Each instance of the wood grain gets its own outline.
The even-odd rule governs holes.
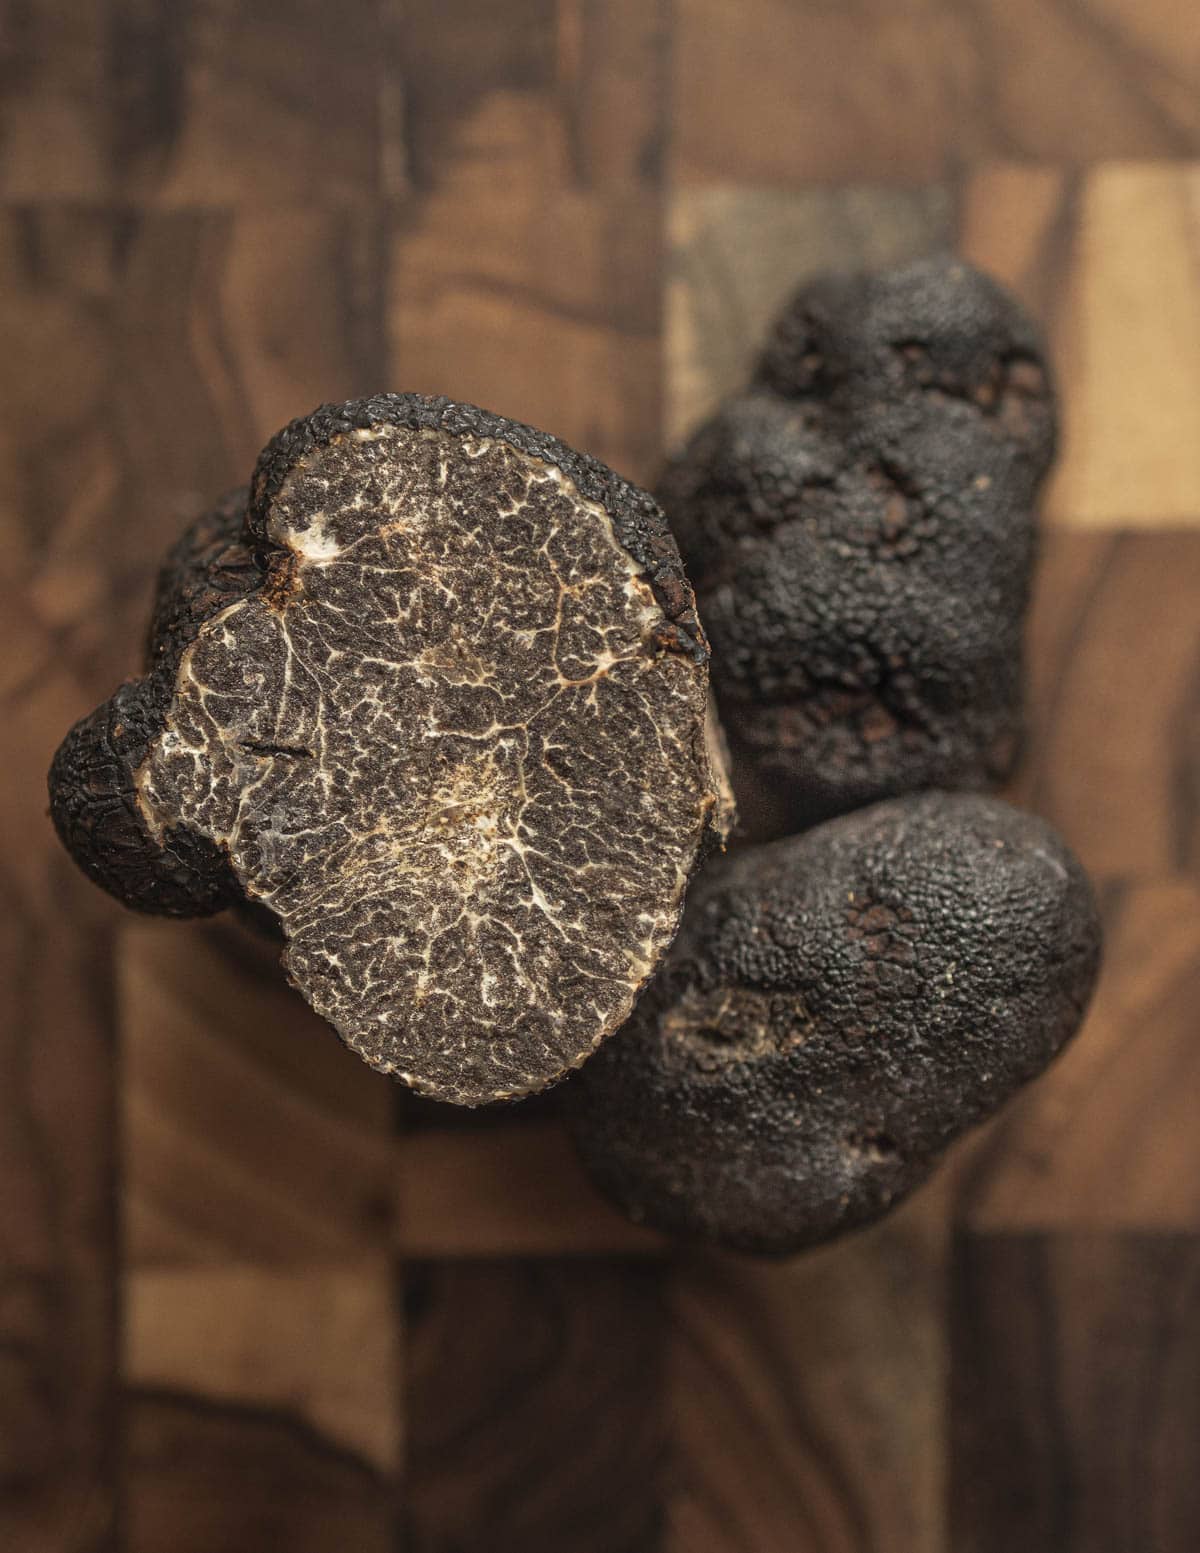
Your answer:
[[[476,1262],[410,1262],[405,1276],[409,1331],[408,1382],[408,1486],[404,1518],[405,1546],[417,1553],[504,1553],[545,1548],[587,1553],[651,1553],[660,1542],[666,1439],[662,1394],[663,1311],[654,1267],[639,1262],[539,1260],[510,1261],[499,1258]]]
[[[299,1266],[363,1253],[390,1241],[393,1145],[391,1085],[363,1065],[283,981],[276,951],[234,927],[146,923],[124,929],[119,950],[122,1051],[122,1218],[126,1263],[137,1268],[180,1263],[191,1267],[255,1262]]]
[[[17,0],[0,8],[0,883],[0,1547],[19,1553],[187,1553],[383,1549],[758,1553],[811,1548],[909,1553],[1190,1549],[1197,1542],[1195,1030],[1200,789],[1199,524],[1197,242],[1200,32],[1182,0],[744,0],[380,0],[345,8],[310,0]],[[1031,743],[1015,796],[1059,824],[1101,880],[1108,964],[1087,1030],[1062,1062],[885,1226],[808,1258],[776,1266],[673,1253],[608,1210],[579,1176],[549,1100],[528,1117],[447,1118],[398,1103],[279,982],[270,951],[231,928],[125,920],[70,869],[45,822],[44,769],[63,731],[136,664],[150,583],[165,543],[222,488],[245,479],[265,437],[318,402],[389,387],[448,391],[543,425],[639,478],[652,479],[663,447],[737,384],[773,309],[814,268],[895,260],[949,242],[1018,290],[1048,329],[1064,394],[1065,438],[1031,632]]]
[[[547,191],[533,168],[528,183],[509,189],[468,169],[461,181],[449,181],[438,194],[417,199],[397,225],[391,249],[390,334],[393,382],[409,390],[450,395],[543,428],[592,453],[632,478],[648,479],[660,445],[660,391],[657,344],[659,302],[657,201],[643,193],[608,195],[565,189]],[[479,129],[485,144],[509,132],[502,103],[493,122]],[[545,129],[517,119],[512,131],[540,142]]]
[[[1200,505],[1200,350],[1200,167],[1114,166],[1091,170],[1080,189],[1076,269],[1059,335],[1069,405],[1064,454],[1049,497],[1050,510],[1065,521],[1094,524],[1193,522]]]
[[[400,1379],[392,1279],[387,1258],[369,1257],[322,1266],[307,1264],[281,1269],[229,1264],[205,1269],[170,1267],[136,1270],[126,1280],[122,1371],[127,1385],[138,1393],[171,1394],[181,1407],[186,1395],[198,1406],[229,1405],[276,1410],[333,1447],[362,1460],[384,1478],[396,1470],[400,1448],[395,1398]]]
[[[261,443],[292,415],[379,383],[384,377],[379,222],[303,211],[246,215],[210,211],[115,213],[89,208],[17,207],[0,211],[0,279],[10,300],[0,319],[0,343],[23,370],[6,376],[0,395],[0,488],[6,538],[0,570],[11,575],[42,636],[79,667],[87,685],[63,728],[138,666],[150,585],[165,548],[214,495],[248,479]]]
[[[158,204],[232,205],[346,205],[378,196],[382,147],[381,99],[388,60],[381,5],[369,4],[343,10],[312,0],[181,0],[112,0],[107,42],[108,95],[113,182],[123,196]]]
[[[31,0],[21,5],[7,4],[0,15],[0,55],[4,89],[0,97],[0,197],[9,200],[102,198],[111,191],[111,166],[107,148],[111,109],[106,72],[106,9],[100,6],[79,6],[75,0]]]
[[[981,170],[966,180],[959,243],[966,255],[1019,289],[1049,329],[1062,392],[1064,445],[1046,500],[1052,522],[1090,527],[1187,525],[1200,513],[1200,450],[1194,429],[1200,422],[1200,170],[1193,162],[1102,163],[1070,177],[1058,169],[1003,166]]]
[[[833,1247],[778,1265],[710,1254],[685,1261],[672,1280],[669,1389],[678,1460],[670,1511],[669,1553],[746,1553],[787,1548],[923,1553],[942,1549],[945,1458],[942,1403],[945,1374],[941,1229],[916,1202],[889,1224]]]
[[[560,1124],[553,1120],[529,1122],[516,1118],[493,1126],[444,1128],[430,1127],[403,1138],[398,1155],[396,1229],[398,1250],[404,1257],[441,1258],[484,1256],[506,1257],[578,1254],[603,1255],[663,1252],[662,1238],[629,1222],[597,1195],[587,1180]]]
[[[1200,145],[1200,52],[1187,7],[1172,0],[933,0],[862,0],[833,7],[810,0],[753,0],[734,8],[716,0],[678,0],[676,28],[674,172],[678,182],[776,183],[937,180],[961,164],[1017,158],[1071,165],[1100,159],[1193,156]]]
[[[1200,1244],[1195,1235],[1068,1235],[964,1236],[957,1244],[953,1277],[951,1431],[955,1446],[950,1491],[952,1546],[963,1553],[984,1553],[1017,1547],[1066,1553],[1125,1553],[1152,1548],[1158,1553],[1185,1553],[1200,1538],[1200,1498],[1194,1466],[1200,1409]]]
[[[665,0],[510,0],[502,9],[483,0],[458,0],[448,6],[436,0],[396,0],[398,63],[405,86],[407,167],[413,185],[424,190],[447,186],[473,169],[516,187],[548,182],[611,192],[657,186],[668,123],[668,33],[671,9]]]
[[[1013,796],[1055,822],[1095,876],[1155,880],[1196,871],[1200,856],[1200,753],[1196,739],[1197,698],[1200,693],[1200,535],[1160,533],[1079,537],[1048,535],[1039,568],[1029,631],[1030,699],[1028,753]]]
[[[70,555],[70,534],[83,537],[104,510],[104,473],[111,468],[111,447],[95,423],[105,384],[113,222],[103,214],[0,210],[0,268],[4,297],[0,335],[8,359],[23,369],[4,373],[0,401],[0,692],[4,773],[0,801],[0,975],[5,996],[0,1001],[0,1546],[30,1553],[97,1553],[114,1548],[116,1517],[117,1252],[114,1201],[115,1015],[108,912],[59,849],[46,817],[45,772],[56,744],[97,687],[96,667],[79,649],[79,614],[104,607],[111,581],[101,557],[93,568]]]
[[[87,207],[35,207],[22,205],[0,208],[0,280],[7,303],[0,311],[0,339],[6,360],[21,363],[20,370],[5,372],[0,393],[0,516],[4,539],[0,571],[23,621],[12,620],[13,648],[7,660],[18,684],[24,673],[31,688],[47,657],[73,664],[82,678],[69,722],[85,710],[117,662],[110,611],[120,571],[116,515],[123,475],[121,448],[111,412],[113,351],[121,223],[111,212]],[[40,747],[54,749],[49,728]]]
[[[144,924],[123,932],[118,954],[123,1070],[121,1098],[124,1338],[121,1371],[130,1426],[122,1476],[129,1504],[131,1549],[322,1545],[342,1523],[366,1548],[391,1546],[400,1455],[400,1325],[396,1319],[391,1222],[394,1106],[390,1084],[364,1067],[282,981],[275,948],[230,923],[206,925]]]
[[[135,1393],[127,1407],[129,1476],[123,1546],[130,1553],[210,1553],[214,1550],[288,1549],[290,1553],[327,1553],[334,1548],[353,1549],[357,1553],[391,1553],[396,1546],[391,1514],[394,1488],[357,1458],[331,1446],[292,1417],[261,1406],[203,1405],[165,1393]]]
[[[963,255],[1015,292],[1046,328],[1053,323],[1056,305],[1069,286],[1075,250],[1080,173],[1055,165],[999,161],[971,168],[960,187],[958,246]]]
[[[954,1160],[959,1215],[980,1229],[1195,1229],[1200,1222],[1187,1098],[1194,1086],[1194,1003],[1200,992],[1200,937],[1195,796],[1200,787],[1196,725],[1200,670],[1200,536],[1186,533],[1091,535],[1048,534],[1041,559],[1029,632],[1029,741],[1011,797],[1059,826],[1098,882],[1106,939],[1105,964],[1084,1032],[1048,1074]],[[1153,1146],[1147,1146],[1147,1125],[1154,1117]]]
[[[675,14],[671,0],[557,0],[558,65],[556,83],[560,100],[570,117],[576,176],[583,185],[608,188],[647,186],[656,189],[662,181],[670,128],[670,83],[671,29]]]
[[[421,1],[407,16],[403,39],[418,129],[410,143],[414,195],[398,210],[390,246],[389,329],[392,380],[398,387],[459,397],[554,432],[634,478],[647,478],[658,455],[660,433],[659,321],[661,204],[654,177],[660,128],[658,5],[594,7],[526,0],[503,12],[480,3],[457,7],[448,23],[442,7]],[[563,74],[574,86],[570,98],[557,85]],[[597,105],[608,101],[612,120]]]
[[[0,1435],[0,1546],[32,1552],[94,1553],[113,1548],[116,1474],[116,1241],[113,1211],[113,1005],[106,933],[91,914],[78,882],[40,845],[44,867],[41,900],[7,867],[2,874],[6,906],[0,940],[0,967],[5,993],[0,1013]]]

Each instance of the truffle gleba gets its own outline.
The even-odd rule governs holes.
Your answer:
[[[958,260],[938,257],[879,274],[825,278],[802,289],[776,323],[747,391],[727,401],[666,470],[657,492],[679,541],[713,648],[713,682],[750,830],[763,840],[882,798],[929,787],[984,789],[1005,778],[1013,764],[1021,732],[1022,628],[1034,551],[1034,501],[1055,449],[1055,405],[1041,346],[1031,321],[996,284]]]
[[[577,1149],[596,1183],[634,1218],[665,1230],[759,1253],[789,1253],[880,1217],[925,1177],[948,1144],[1042,1070],[1076,1031],[1089,999],[1100,955],[1097,913],[1088,880],[1064,844],[1045,823],[986,796],[932,792],[884,802],[790,838],[713,860],[693,889],[676,944],[627,1025],[566,1088]]]
[[[437,1098],[471,1105],[538,1091],[575,1066],[624,1021],[675,932],[690,872],[727,823],[715,745],[706,727],[707,649],[675,545],[653,498],[545,434],[449,400],[389,395],[320,409],[281,431],[261,454],[251,486],[202,518],[171,555],[162,577],[144,678],[128,684],[68,735],[51,768],[52,813],[62,839],[88,874],[132,908],[184,916],[249,901],[279,920],[289,978],[366,1062]]]

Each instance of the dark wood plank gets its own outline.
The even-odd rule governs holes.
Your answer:
[[[110,577],[101,558],[93,573],[69,555],[68,533],[88,533],[105,507],[102,490],[115,462],[102,425],[112,286],[112,220],[89,212],[0,210],[0,329],[8,362],[21,365],[5,375],[0,435],[0,714],[3,728],[4,779],[0,803],[0,883],[6,904],[0,926],[0,1313],[0,1545],[31,1553],[94,1553],[114,1547],[116,1430],[115,1043],[110,914],[59,849],[46,817],[45,773],[55,747],[96,687],[96,666],[75,648],[79,613],[104,608]]]
[[[276,949],[229,924],[138,923],[123,929],[120,941],[120,1018],[123,1064],[122,1103],[124,1252],[129,1269],[174,1265],[199,1268],[251,1262],[291,1268],[356,1255],[390,1244],[394,1147],[391,1084],[356,1058],[284,982]]]
[[[570,121],[576,179],[585,185],[611,187],[643,183],[656,188],[662,179],[670,128],[670,71],[673,0],[558,0],[558,88]]]
[[[1095,876],[1145,880],[1194,875],[1200,855],[1200,753],[1195,736],[1200,709],[1200,626],[1194,604],[1200,596],[1200,534],[1176,533],[1070,536],[1052,533],[1043,545],[1029,630],[1029,742],[1014,798],[1054,821]]]
[[[958,164],[1008,158],[1071,164],[1108,158],[1188,157],[1200,146],[1200,63],[1187,9],[1172,0],[973,0],[963,5],[944,0],[864,0],[836,7],[807,0],[753,0],[734,8],[718,0],[678,0],[676,41],[674,166],[680,182],[797,183],[936,179]]]
[[[325,1553],[340,1547],[368,1553],[391,1553],[396,1546],[389,1522],[391,1486],[358,1457],[337,1448],[290,1415],[267,1408],[199,1404],[195,1399],[151,1392],[134,1396],[128,1408],[129,1453],[134,1469],[124,1546],[128,1553],[253,1553],[279,1548],[294,1553]]]
[[[685,1260],[672,1280],[668,1375],[677,1463],[670,1509],[669,1553],[753,1553],[784,1548],[825,1553],[935,1553],[948,1545],[943,1538],[943,1389],[945,1373],[941,1230],[928,1205],[915,1203],[892,1222],[834,1247],[778,1264],[712,1255]]]
[[[956,1244],[953,1281],[950,1505],[953,1548],[965,1553],[1018,1548],[1057,1553],[1185,1553],[1200,1542],[1200,1490],[1195,1469],[1196,1440],[1200,1435],[1200,1242],[1195,1235],[961,1235]]]
[[[2,8],[5,92],[0,107],[0,197],[41,201],[64,198],[136,200],[159,204],[359,206],[382,194],[394,87],[384,4],[341,10],[310,0],[258,0],[236,5],[223,0],[112,0],[82,7],[73,0],[22,0]]]
[[[1195,734],[1200,711],[1200,533],[1129,534],[1088,537],[1050,534],[1042,552],[1029,631],[1030,711],[1028,755],[1013,796],[1055,822],[1097,878],[1162,879],[1195,873],[1200,856],[1200,760]]]
[[[106,6],[81,6],[74,0],[8,0],[0,9],[0,53],[3,87],[0,97],[0,198],[34,200],[50,198],[101,199],[112,191],[108,133],[111,117],[106,78]]]
[[[424,190],[441,183],[463,156],[495,159],[503,176],[513,147],[504,141],[490,147],[475,128],[482,120],[516,126],[522,117],[537,117],[559,145],[565,140],[564,127],[552,101],[557,62],[556,0],[513,0],[501,9],[482,0],[458,0],[447,7],[436,0],[407,0],[395,7],[401,20],[397,34],[400,68],[405,85],[406,162],[411,181]]]
[[[512,1553],[551,1548],[566,1553],[654,1553],[661,1545],[665,1430],[661,1385],[663,1318],[656,1272],[639,1262],[494,1259],[476,1262],[410,1262],[404,1272],[408,1321],[408,1471],[404,1513],[405,1547],[415,1553]]]
[[[68,865],[46,857],[40,825],[33,820],[27,833],[44,858],[43,888],[36,898],[9,868],[0,869],[6,904],[0,939],[0,974],[5,993],[0,1010],[0,1427],[0,1545],[27,1553],[98,1553],[115,1547],[116,1353],[112,986],[107,935],[80,898],[87,885],[68,876]]]
[[[30,683],[49,662],[65,658],[81,675],[78,703],[57,735],[88,707],[90,691],[106,692],[105,677],[115,672],[126,644],[114,641],[113,603],[121,544],[129,544],[118,523],[124,459],[113,418],[112,358],[122,222],[106,210],[81,206],[16,206],[0,208],[0,332],[6,361],[22,364],[5,375],[0,423],[0,491],[4,540],[1,567],[12,609],[25,613],[11,661],[22,665]],[[54,748],[47,738],[38,750],[47,754]]]
[[[407,146],[415,193],[397,212],[390,252],[389,336],[392,380],[397,387],[450,394],[550,430],[636,478],[648,478],[658,456],[660,436],[659,340],[661,212],[655,149],[662,131],[661,51],[655,6],[593,7],[528,0],[502,11],[477,2],[446,9],[423,0],[406,14],[402,58],[410,87]],[[621,101],[624,130],[614,134],[597,103]]]
[[[1094,1002],[1082,1033],[1053,1068],[952,1159],[958,1214],[973,1226],[995,1230],[1150,1227],[1193,1231],[1200,1224],[1195,1135],[1187,1100],[1196,1085],[1195,1005],[1200,993],[1200,898],[1195,793],[1200,790],[1200,629],[1193,600],[1200,596],[1200,536],[1188,533],[1112,534],[1050,531],[1043,548],[1029,633],[1029,740],[1026,758],[1010,796],[1058,825],[1097,880],[1105,928],[1105,959]]]
[[[658,184],[668,123],[669,10],[666,0],[512,0],[500,8],[485,1],[390,0],[397,17],[396,55],[405,95],[405,163],[410,180],[418,189],[431,190],[461,177],[464,163],[487,169],[510,185],[549,171],[556,184],[611,191]]]
[[[107,88],[113,180],[122,197],[161,204],[324,207],[360,204],[379,195],[383,124],[381,108],[389,59],[381,5],[331,6],[320,0],[169,0],[110,0],[107,42]]]
[[[0,881],[6,902],[0,933],[0,1222],[0,1545],[31,1553],[97,1553],[115,1546],[116,1354],[114,1147],[114,1010],[109,930],[89,887],[60,853],[45,818],[44,770],[80,688],[32,610],[0,610],[0,658],[8,670],[0,698],[6,746],[4,795],[0,808]]]
[[[400,1256],[418,1258],[557,1256],[570,1255],[661,1254],[666,1246],[661,1237],[628,1221],[593,1190],[559,1122],[525,1120],[520,1114],[490,1124],[485,1115],[465,1118],[454,1128],[429,1126],[403,1137],[398,1154],[396,1234]]]
[[[405,389],[450,394],[552,432],[634,478],[649,479],[658,458],[660,441],[658,201],[644,192],[611,195],[547,188],[534,161],[517,154],[513,164],[527,169],[517,185],[474,172],[405,208],[391,247],[391,380]]]

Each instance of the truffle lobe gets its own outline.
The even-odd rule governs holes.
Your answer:
[[[578,1151],[597,1185],[633,1218],[669,1232],[764,1255],[793,1252],[879,1218],[925,1178],[945,1148],[1044,1068],[1077,1030],[1091,993],[1099,960],[1099,921],[1088,879],[1047,824],[988,797],[933,792],[890,801],[823,824],[800,836],[713,860],[692,890],[679,937],[629,1023],[567,1087],[568,1115]]]
[[[734,781],[749,832],[766,839],[889,796],[933,786],[975,789],[992,787],[1011,771],[1021,737],[1022,632],[1035,545],[1034,501],[1055,449],[1054,398],[1038,335],[1020,308],[995,284],[957,260],[942,257],[877,274],[823,280],[802,289],[779,320],[747,391],[730,399],[669,465],[657,490],[679,540],[713,647],[713,685],[732,751]]]
[[[241,902],[243,895],[224,851],[210,839],[176,827],[152,828],[140,802],[139,775],[152,747],[163,732],[181,656],[208,619],[262,585],[262,573],[245,538],[246,490],[233,490],[197,519],[170,551],[159,574],[146,648],[144,677],[121,686],[112,698],[76,724],[57,750],[49,774],[50,813],[61,841],[87,876],[129,908],[152,914],[185,917],[209,915]]]

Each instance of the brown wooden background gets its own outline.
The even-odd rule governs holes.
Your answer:
[[[0,1549],[12,1553],[211,1553],[407,1549],[424,1553],[868,1553],[1180,1553],[1200,1546],[1200,294],[1200,31],[1193,0],[6,0],[0,7],[0,873]],[[1068,440],[1053,491],[1033,635],[1034,744],[1018,796],[1058,822],[1100,881],[1109,961],[1088,1030],[1059,1067],[889,1224],[783,1266],[671,1251],[612,1216],[579,1180],[551,1115],[463,1126],[405,1107],[268,976],[262,952],[225,926],[163,926],[120,915],[57,852],[44,815],[43,770],[64,728],[134,667],[151,571],[164,545],[209,496],[246,476],[266,435],[319,401],[391,387],[450,392],[536,422],[638,476],[738,376],[761,325],[790,285],[823,264],[881,262],[949,242],[1014,285],[1050,327],[1066,393]]]

